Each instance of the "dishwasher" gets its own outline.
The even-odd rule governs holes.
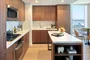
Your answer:
[[[23,52],[23,43],[24,43],[22,39],[21,39],[17,41],[15,47],[15,60],[19,60],[19,59],[21,56]]]

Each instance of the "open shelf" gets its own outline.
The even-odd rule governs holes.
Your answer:
[[[59,50],[56,48],[60,47],[64,47],[64,52],[62,54],[66,54],[70,55],[69,54],[67,51],[68,48],[69,50],[71,46],[78,52],[73,55],[77,54],[81,54],[82,53],[81,48],[82,50],[82,46],[80,45],[55,45],[55,48],[54,53],[57,54],[61,54],[61,53],[56,52]],[[79,46],[79,47],[78,48],[78,46]]]
[[[55,56],[67,56],[71,55],[76,56],[81,56],[81,54],[55,54]]]
[[[53,50],[53,55],[52,59],[55,60],[66,60],[67,57],[70,58],[70,56],[73,56],[73,60],[83,60],[83,53],[82,44],[55,44],[51,45],[53,46],[52,52]],[[67,49],[69,49],[71,52],[70,48],[72,45],[73,49],[73,52],[75,49],[76,53],[69,53]],[[59,48],[64,47],[64,51],[62,53],[58,51],[58,46]]]
[[[53,60],[66,60],[66,58],[69,58],[69,60],[71,59],[68,57],[70,56],[55,56],[55,59]],[[82,59],[81,56],[73,56],[73,60],[81,60]]]

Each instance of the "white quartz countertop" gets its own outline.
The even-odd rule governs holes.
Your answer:
[[[21,38],[27,33],[30,31],[29,30],[25,30],[21,31],[14,34],[22,34],[15,39],[11,41],[7,41],[6,43],[6,47],[7,49],[11,46]]]
[[[50,35],[54,33],[59,33],[59,31],[48,31],[48,33],[52,41],[52,43],[82,43],[83,41],[78,39],[71,35],[65,32],[63,34],[65,35],[63,36],[58,37]]]
[[[32,28],[32,30],[57,30],[57,28]]]

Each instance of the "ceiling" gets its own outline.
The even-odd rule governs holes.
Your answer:
[[[37,0],[40,2],[36,3],[35,0],[22,0],[26,3],[31,3],[33,5],[50,5],[63,4],[89,4],[90,2],[90,0],[64,0],[64,2],[60,2],[63,0]]]
[[[63,4],[70,4],[76,1],[77,0],[64,0],[65,2],[62,3],[61,1],[63,0],[38,0],[40,2],[36,3],[35,0],[22,0],[26,3],[30,3],[34,5],[50,5]]]
[[[90,0],[77,0],[77,1],[72,4],[90,4]]]

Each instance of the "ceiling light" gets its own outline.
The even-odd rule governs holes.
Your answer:
[[[64,0],[60,1],[63,2],[64,2]]]
[[[10,5],[6,6],[9,8],[10,8]]]
[[[37,3],[38,3],[38,0],[34,1]]]

